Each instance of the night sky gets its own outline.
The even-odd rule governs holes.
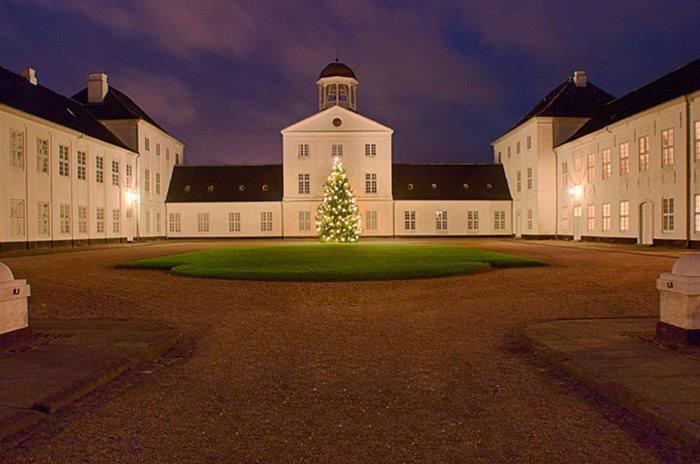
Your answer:
[[[490,143],[575,69],[587,69],[590,81],[618,96],[700,56],[700,5],[696,2],[634,0],[630,2],[548,1],[506,2],[493,1],[453,1],[333,0],[321,2],[204,0],[191,1],[161,0],[84,1],[78,0],[0,0],[0,65],[18,72],[24,65],[36,67],[40,83],[69,96],[85,87],[88,71],[106,71],[111,84],[128,94],[165,128],[187,143],[187,163],[281,163],[281,129],[317,111],[316,79],[321,69],[339,53],[340,59],[354,69],[360,81],[358,111],[394,129],[394,160],[400,162],[491,162]]]

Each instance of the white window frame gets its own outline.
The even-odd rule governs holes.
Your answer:
[[[611,203],[602,203],[602,232],[610,232],[611,228]]]
[[[10,232],[13,237],[25,237],[26,233],[26,204],[24,199],[10,199]]]
[[[527,228],[528,232],[533,230],[534,222],[534,217],[533,210],[528,208],[527,213]]]
[[[619,204],[619,230],[622,232],[626,232],[630,230],[630,202],[627,200],[622,200]]]
[[[619,163],[620,175],[625,175],[629,173],[629,142],[624,142],[619,145],[619,154],[620,158]]]
[[[610,178],[612,173],[612,152],[610,148],[602,149],[601,155],[602,161],[602,169],[601,176],[603,180]]]
[[[96,207],[96,233],[100,234],[104,234],[105,232],[105,208],[100,207]]]
[[[207,233],[210,231],[209,214],[208,212],[197,212],[197,233]]]
[[[112,209],[112,233],[115,234],[119,234],[121,231],[121,210],[119,209]]]
[[[146,192],[150,192],[150,171],[149,169],[145,169],[144,172],[144,191]]]
[[[25,135],[24,131],[16,129],[10,129],[10,166],[15,168],[24,170],[25,166],[26,153],[25,140]]]
[[[503,209],[499,211],[495,211],[494,214],[494,229],[498,231],[502,231],[506,229],[506,213]]]
[[[65,177],[70,177],[70,148],[66,145],[59,144],[59,175]]]
[[[241,231],[241,216],[240,212],[234,211],[236,212],[229,212],[228,217],[229,228],[229,232],[237,233]]]
[[[273,230],[272,215],[272,211],[263,211],[260,215],[260,228],[261,232],[270,232]]]
[[[673,232],[675,229],[675,202],[674,198],[662,198],[662,232]]]
[[[309,144],[305,143],[302,143],[298,145],[298,157],[301,158],[308,158],[310,153]]]
[[[674,165],[674,128],[669,128],[661,131],[661,137],[662,167],[669,167]]]
[[[477,211],[467,211],[467,230],[470,231],[478,231],[479,229],[479,212]]]
[[[332,144],[332,146],[331,153],[333,158],[342,158],[343,156],[343,145],[341,144]]]
[[[648,170],[650,166],[650,137],[647,135],[638,138],[639,172]]]
[[[96,173],[95,179],[96,183],[104,183],[104,157],[102,156],[96,156],[95,163],[96,168],[95,171],[95,175]]]
[[[115,160],[112,160],[111,163],[112,185],[115,186],[119,186],[120,179],[119,178],[120,174],[120,170],[119,161]]]
[[[448,229],[448,212],[445,210],[436,210],[436,231],[446,232]]]
[[[405,210],[404,213],[404,230],[416,230],[416,211],[414,210]]]
[[[71,234],[71,204],[61,203],[59,210],[59,218],[60,228],[59,230],[61,234]]]
[[[175,213],[171,212],[170,214],[169,212],[169,232],[173,233],[177,233],[181,232],[181,213]]]
[[[37,172],[49,174],[49,163],[50,151],[47,139],[37,137]]]
[[[587,231],[592,232],[590,231],[595,231],[596,223],[596,208],[594,204],[589,204],[587,207]]]
[[[594,153],[589,153],[587,156],[587,181],[590,183],[594,181],[595,181],[595,174],[596,154]]]
[[[378,228],[378,213],[375,209],[371,211],[366,211],[365,215],[366,225],[366,231],[376,231]]]
[[[88,206],[78,206],[78,234],[88,234]]]
[[[377,194],[377,173],[365,173],[365,194]]]
[[[311,215],[310,211],[299,211],[298,216],[299,221],[298,226],[300,232],[307,232],[311,231]]]
[[[369,144],[365,144],[365,156],[368,157],[372,158],[376,157],[377,152],[376,145],[375,143],[371,143]]]
[[[298,176],[298,194],[302,195],[306,195],[310,194],[310,174],[306,173],[299,173]]]
[[[43,202],[39,201],[41,202],[37,202],[37,235],[43,237],[50,236],[50,202]]]
[[[87,164],[87,152],[79,150],[76,153],[76,176],[78,180],[86,180]]]

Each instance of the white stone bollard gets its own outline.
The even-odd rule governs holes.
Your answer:
[[[657,288],[660,293],[660,321],[657,325],[657,337],[663,340],[676,343],[693,344],[700,344],[700,254],[689,254],[681,257],[675,262],[671,273],[662,273],[657,282]]]
[[[28,306],[28,298],[30,294],[30,287],[24,279],[15,279],[13,274],[9,267],[0,262],[0,346],[9,345],[24,338],[29,335]]]

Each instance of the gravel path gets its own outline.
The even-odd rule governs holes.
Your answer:
[[[544,369],[526,355],[507,349],[508,333],[519,324],[549,318],[656,314],[658,302],[654,279],[672,266],[670,257],[535,245],[524,242],[487,240],[452,242],[546,259],[550,267],[503,270],[464,277],[410,281],[349,283],[264,283],[182,278],[155,271],[115,270],[111,266],[128,260],[219,246],[222,242],[169,243],[2,259],[33,286],[32,316],[57,318],[94,317],[158,319],[194,335],[174,356],[124,377],[65,411],[25,440],[4,448],[7,462],[497,462],[615,463],[684,462],[684,450],[627,414]]]

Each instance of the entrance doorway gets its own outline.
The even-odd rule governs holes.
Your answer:
[[[640,212],[639,235],[638,243],[644,245],[653,245],[653,235],[654,231],[653,222],[653,203],[650,201],[645,201],[640,206]]]

